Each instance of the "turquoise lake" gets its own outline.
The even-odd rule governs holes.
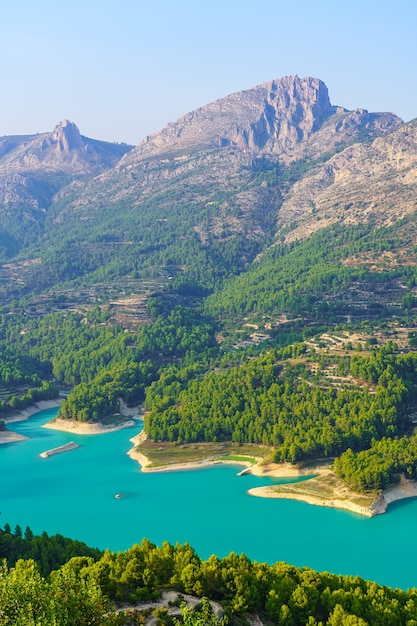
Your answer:
[[[165,540],[171,543],[188,541],[203,559],[214,553],[221,557],[232,551],[245,553],[253,560],[271,562],[280,561],[339,574],[358,575],[393,587],[408,588],[417,586],[417,542],[415,538],[417,514],[417,500],[409,500],[391,505],[387,514],[368,519],[344,511],[322,508],[288,500],[265,499],[248,496],[246,492],[252,487],[272,483],[271,479],[236,475],[240,468],[232,466],[217,466],[201,470],[146,474],[140,473],[140,465],[125,454],[133,446],[128,440],[139,431],[139,426],[98,436],[84,436],[39,428],[56,415],[56,408],[36,414],[28,421],[11,424],[10,428],[27,436],[29,440],[0,446],[0,472],[3,477],[0,489],[0,526],[20,524],[23,530],[27,524],[36,533],[60,534],[83,541],[93,547],[124,550],[146,537],[159,545]],[[81,444],[76,450],[44,459],[39,454],[69,441]],[[114,497],[116,492],[124,495],[120,500]]]

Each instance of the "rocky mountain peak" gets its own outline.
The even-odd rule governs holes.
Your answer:
[[[57,145],[57,149],[61,151],[66,151],[74,149],[79,149],[84,146],[79,129],[76,125],[68,120],[64,120],[57,125],[54,129],[51,136],[51,141]]]
[[[0,137],[0,225],[2,207],[18,206],[30,210],[30,208],[45,210],[51,202],[54,194],[63,186],[76,177],[95,176],[116,165],[122,156],[132,148],[132,146],[99,141],[81,135],[77,126],[68,120],[64,120],[57,125],[52,132],[33,135]]]
[[[371,121],[366,111],[350,112],[342,107],[332,106],[326,85],[318,78],[307,77],[301,78],[294,74],[264,83],[248,90],[235,93],[189,113],[175,122],[169,124],[161,131],[147,137],[127,158],[130,163],[134,161],[193,151],[229,147],[236,147],[243,153],[253,156],[261,155],[277,157],[287,162],[305,155],[313,157],[324,151],[323,143],[329,151],[346,140],[352,141],[355,134],[368,134],[372,137],[395,128],[401,121],[398,117],[387,114],[378,114]],[[325,139],[319,139],[324,130]]]

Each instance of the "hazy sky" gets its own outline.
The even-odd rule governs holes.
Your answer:
[[[347,2],[333,0],[2,0],[0,10],[0,61],[2,84],[0,103],[0,136],[50,131],[60,120],[69,119],[78,125],[82,134],[99,139],[137,144],[143,137],[196,108],[233,92],[249,88],[266,81],[291,74],[321,78],[327,84],[332,103],[351,109],[365,108],[371,111],[393,111],[407,121],[417,116],[417,0],[351,0]]]

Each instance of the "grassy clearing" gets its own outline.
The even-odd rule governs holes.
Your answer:
[[[271,447],[248,444],[240,445],[229,443],[193,443],[180,445],[170,442],[157,442],[147,439],[139,445],[138,449],[142,453],[149,459],[151,466],[156,466],[189,463],[194,463],[208,459],[213,460],[230,460],[238,462],[249,462],[254,463],[271,455],[272,450]]]
[[[253,464],[257,463],[257,459],[250,457],[238,455],[226,455],[218,458],[220,459],[218,460],[225,461],[232,461],[249,463]]]

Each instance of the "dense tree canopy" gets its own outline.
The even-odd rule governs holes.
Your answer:
[[[308,568],[299,568],[280,562],[270,565],[249,560],[244,554],[238,555],[233,552],[221,559],[214,555],[203,561],[188,544],[174,546],[165,542],[159,547],[145,539],[140,545],[136,544],[126,551],[115,553],[107,551],[99,558],[84,556],[74,557],[48,575],[41,575],[34,560],[18,560],[12,567],[4,563],[0,568],[0,623],[21,626],[65,626],[142,624],[144,616],[139,603],[135,611],[120,612],[117,616],[111,609],[110,602],[135,604],[144,600],[158,601],[161,588],[175,590],[180,594],[191,594],[202,599],[201,607],[194,611],[182,609],[182,624],[226,624],[248,613],[261,615],[264,621],[275,624],[330,626],[343,625],[369,626],[377,624],[417,626],[417,595],[415,589],[407,591],[395,590],[355,577],[316,572]],[[180,624],[180,620],[171,618],[166,610],[158,609],[154,613],[157,624]],[[224,618],[215,618],[205,597],[223,605]]]

